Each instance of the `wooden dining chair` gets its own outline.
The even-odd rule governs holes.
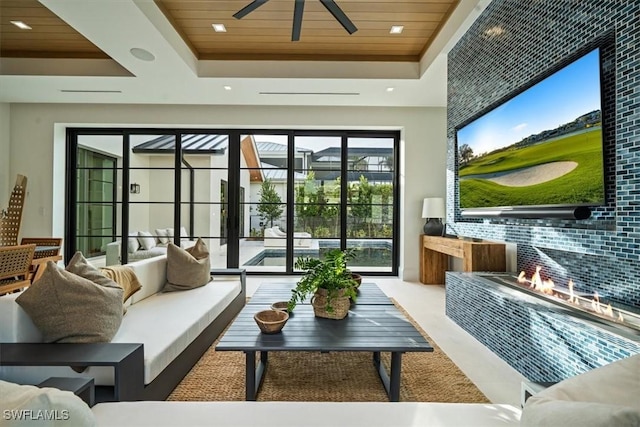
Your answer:
[[[36,280],[42,275],[42,271],[45,267],[46,261],[51,260],[55,262],[59,261],[61,259],[61,249],[63,240],[62,238],[48,237],[25,237],[21,239],[21,245],[32,244],[36,244],[36,249],[34,254],[29,277],[32,282]]]
[[[62,238],[44,237],[25,237],[21,239],[20,245],[24,245],[29,244],[34,244],[39,247],[49,247],[52,249],[44,250],[39,249],[35,252],[34,257],[35,259],[47,257],[52,257],[60,255],[63,240]]]
[[[0,211],[0,246],[11,246],[18,245],[18,237],[21,225],[22,216],[24,203],[26,195],[27,177],[22,175],[17,175],[16,183],[10,196],[8,208]]]
[[[29,277],[36,244],[29,244],[27,245],[5,246],[0,247],[0,295],[27,287],[31,284]]]

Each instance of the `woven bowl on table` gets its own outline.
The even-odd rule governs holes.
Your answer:
[[[274,310],[270,309],[261,311],[254,314],[254,319],[256,322],[262,333],[271,334],[280,332],[289,318],[289,314],[285,311],[279,310]]]
[[[288,311],[288,301],[279,301],[272,304],[271,305],[271,309],[276,310],[283,311],[287,312],[290,316],[293,314]]]

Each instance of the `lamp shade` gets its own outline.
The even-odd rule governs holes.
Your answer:
[[[423,203],[422,214],[422,218],[445,218],[445,204],[443,198],[424,198]]]

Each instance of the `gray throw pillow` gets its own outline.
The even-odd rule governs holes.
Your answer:
[[[114,282],[104,276],[94,267],[89,264],[80,253],[76,253],[65,270],[49,260],[41,278],[36,281],[15,300],[27,313],[43,335],[44,342],[81,343],[110,342],[118,330],[122,321],[123,311],[122,307],[123,289]]]
[[[163,290],[166,291],[178,291],[187,290],[203,286],[211,281],[209,251],[202,239],[198,238],[196,244],[192,247],[185,250],[169,242],[167,249],[167,283]]]

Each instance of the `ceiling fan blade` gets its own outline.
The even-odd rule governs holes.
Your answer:
[[[295,0],[294,12],[293,21],[292,36],[291,41],[299,41],[301,32],[304,4],[305,0]]]
[[[264,4],[270,0],[254,0],[249,4],[234,14],[233,17],[237,19],[240,19]]]
[[[346,15],[342,10],[335,2],[334,0],[320,0],[325,7],[344,28],[349,34],[353,34],[357,31],[357,27],[353,23]]]

